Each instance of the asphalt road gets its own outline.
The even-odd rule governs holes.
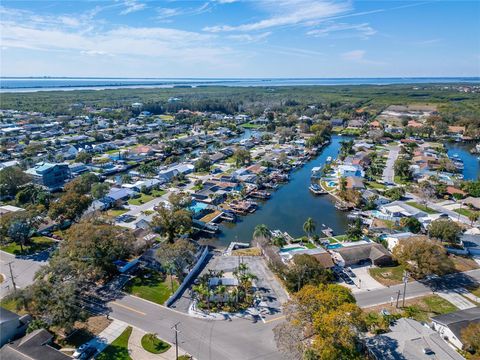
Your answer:
[[[383,174],[383,179],[384,183],[394,183],[394,164],[398,156],[400,147],[397,145],[395,146],[390,148],[389,154]]]
[[[45,251],[29,256],[15,257],[17,256],[1,251],[0,252],[0,273],[5,276],[5,281],[0,286],[0,298],[6,296],[9,292],[13,291],[13,286],[11,281],[8,263],[11,262],[12,270],[17,288],[23,288],[32,283],[35,273],[39,270],[41,266],[46,265],[49,257],[49,252]]]
[[[480,269],[479,269],[466,272],[447,275],[435,281],[432,281],[424,284],[416,281],[407,283],[406,298],[412,298],[427,295],[439,289],[446,290],[459,288],[476,283],[480,283]],[[354,294],[358,305],[364,308],[389,303],[393,297],[395,301],[399,290],[402,298],[404,285],[402,284],[386,288]]]
[[[132,296],[127,296],[108,304],[111,309],[110,317],[123,321],[146,331],[156,333],[159,337],[174,343],[174,332],[171,327],[178,322],[179,336],[179,346],[199,360],[249,360],[260,359],[264,360],[283,359],[282,355],[277,351],[272,330],[274,326],[283,320],[282,316],[271,318],[265,322],[259,321],[255,322],[250,319],[214,320],[199,319]]]

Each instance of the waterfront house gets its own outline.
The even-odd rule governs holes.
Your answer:
[[[346,188],[349,189],[357,190],[361,190],[365,188],[365,186],[363,182],[363,178],[355,176],[348,176],[350,177],[346,177],[347,183],[347,184]]]
[[[380,244],[371,242],[373,243],[362,243],[349,246],[344,246],[331,250],[340,256],[335,257],[336,262],[341,266],[349,266],[367,262],[379,266],[390,265],[392,262],[392,255]]]
[[[345,120],[340,118],[335,118],[330,120],[330,123],[332,127],[339,127],[344,126]]]
[[[337,169],[338,175],[340,177],[364,177],[364,172],[362,168],[358,165],[339,165]]]
[[[71,175],[69,167],[66,163],[50,163],[42,162],[35,165],[35,166],[27,170],[25,172],[33,177],[33,181],[39,184],[47,187],[52,190],[59,189],[64,185],[65,181],[69,179]]]
[[[363,120],[356,119],[348,121],[348,128],[353,128],[360,129],[364,126],[365,122]]]
[[[418,219],[427,216],[427,213],[420,210],[401,201],[395,201],[388,204],[384,205],[380,207],[380,211],[385,214],[394,218],[409,217],[414,217]]]
[[[308,249],[289,251],[282,253],[280,253],[281,257],[287,261],[294,261],[294,256],[297,255],[304,255],[304,254],[312,256],[325,268],[328,269],[332,268],[334,265],[333,260],[331,256],[327,251],[322,248],[315,248],[313,249]]]
[[[390,327],[390,332],[372,337],[366,339],[365,343],[370,356],[376,360],[408,360],[439,359],[464,360],[464,358],[448,345],[436,332],[417,321],[409,318],[401,318],[396,321]]]
[[[473,307],[471,308],[457,311],[432,317],[432,328],[443,338],[459,349],[462,349],[463,343],[461,336],[461,331],[469,325],[473,323],[480,323],[480,307]]]
[[[383,237],[383,239],[387,242],[389,251],[393,251],[393,250],[400,241],[407,241],[420,238],[420,239],[427,240],[429,238],[423,235],[416,235],[410,232],[404,232],[400,233],[389,234]]]

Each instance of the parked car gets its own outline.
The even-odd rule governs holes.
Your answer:
[[[79,359],[80,357],[84,352],[88,347],[89,349],[89,345],[90,344],[87,343],[83,344],[76,349],[72,356],[75,359]]]
[[[356,276],[350,267],[346,267],[345,269],[344,267],[344,271],[348,276],[352,277],[356,277]]]
[[[97,353],[97,349],[94,347],[87,347],[84,352],[81,354],[79,359],[84,360],[91,359]]]

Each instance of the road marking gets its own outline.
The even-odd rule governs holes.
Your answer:
[[[280,316],[272,319],[266,320],[264,322],[265,324],[271,322],[283,319],[287,316]]]
[[[144,316],[147,314],[145,313],[128,306],[122,304],[117,302],[113,302],[112,304],[117,306],[122,307],[126,309],[139,314],[143,316]]]

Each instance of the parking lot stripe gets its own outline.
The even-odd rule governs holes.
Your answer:
[[[117,302],[114,302],[111,304],[124,308],[133,312],[135,312],[143,316],[144,316],[147,314],[145,313],[130,307]]]

